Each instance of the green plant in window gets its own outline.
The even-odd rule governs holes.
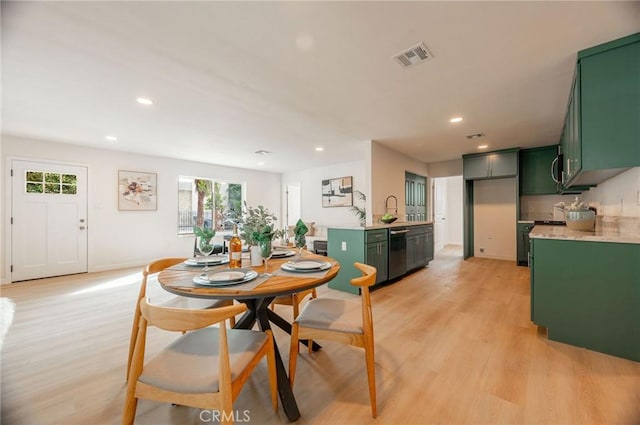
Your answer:
[[[58,173],[46,173],[45,176],[45,182],[48,183],[60,183],[61,181],[61,175]]]
[[[45,193],[60,193],[60,184],[56,183],[46,183],[45,186]]]
[[[26,181],[31,182],[42,182],[43,180],[43,173],[41,172],[31,171],[27,171],[26,174]]]
[[[26,185],[26,192],[29,193],[43,193],[43,184],[41,183],[37,183],[27,182]]]
[[[62,177],[62,183],[66,184],[75,185],[77,184],[77,177],[76,175],[68,174],[63,174]]]
[[[77,192],[77,186],[73,185],[62,185],[62,193],[65,194],[76,194]]]

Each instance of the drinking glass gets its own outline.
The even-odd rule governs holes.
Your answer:
[[[209,267],[208,258],[211,253],[212,253],[214,248],[210,238],[198,237],[197,244],[198,249],[201,254],[205,257],[205,266],[203,272],[209,271]]]
[[[268,261],[272,255],[272,240],[259,241],[260,250],[264,261],[264,273],[260,276],[264,277],[273,275],[268,272]]]
[[[303,254],[303,250],[306,244],[306,239],[303,234],[303,236],[299,237],[300,236],[296,236],[294,240],[295,242],[295,246],[297,247],[298,251],[298,257],[302,259]]]

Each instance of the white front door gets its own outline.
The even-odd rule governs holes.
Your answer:
[[[301,190],[299,184],[289,184],[286,186],[287,200],[287,216],[286,220],[288,225],[295,225],[301,217]]]
[[[446,188],[447,182],[446,178],[435,178],[434,180],[434,248],[436,252],[443,248],[447,240],[446,211]]]
[[[11,280],[16,281],[87,272],[87,171],[86,167],[18,160],[12,160],[12,201]]]

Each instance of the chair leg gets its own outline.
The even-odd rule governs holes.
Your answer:
[[[375,373],[374,350],[373,340],[365,340],[365,353],[367,374],[368,380],[370,400],[371,404],[372,415],[375,419],[377,416],[376,392]]]
[[[273,340],[273,336],[270,332],[269,350],[267,353],[267,361],[268,373],[270,385],[270,389],[273,409],[277,412],[278,404],[277,375],[275,355],[275,349]]]
[[[126,380],[128,380],[134,352],[135,344],[138,333],[141,314],[139,304],[136,307],[134,315],[132,329],[130,339],[128,358],[126,372]]]
[[[134,423],[137,407],[137,402],[138,400],[135,396],[135,382],[130,381],[127,386],[127,389],[125,403],[122,420],[122,425],[133,425]]]
[[[289,377],[290,385],[293,389],[293,387],[295,376],[297,360],[298,353],[298,349],[299,339],[298,341],[299,325],[295,321],[292,325],[291,336],[290,352],[289,361]]]
[[[313,341],[312,339],[308,339],[307,342],[307,346],[308,354],[310,354],[310,356],[313,352]],[[310,299],[314,299],[318,297],[317,296],[316,288],[313,288]]]

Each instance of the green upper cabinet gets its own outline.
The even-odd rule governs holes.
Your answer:
[[[536,195],[557,194],[557,189],[556,184],[552,177],[552,166],[557,156],[558,145],[552,145],[539,148],[525,149],[520,152],[520,195]]]
[[[595,185],[629,168],[640,166],[640,33],[578,52],[578,61],[561,140],[562,151],[564,155],[563,182],[565,186],[588,185]]]
[[[518,173],[518,149],[509,149],[481,154],[477,154],[463,155],[463,171],[464,179],[470,180],[495,178],[516,176]]]

